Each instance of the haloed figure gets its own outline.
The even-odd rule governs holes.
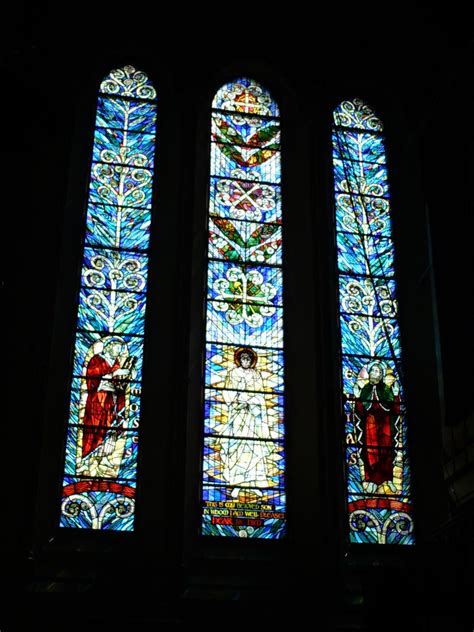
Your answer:
[[[362,389],[357,384],[354,388],[355,402],[355,415],[360,421],[360,426],[362,430],[362,451],[361,456],[364,467],[366,488],[369,493],[374,493],[378,486],[386,482],[392,492],[396,492],[397,488],[393,481],[393,476],[395,453],[395,423],[400,413],[400,406],[399,387],[393,376],[386,375],[383,365],[379,362],[373,362],[368,368],[368,379]]]
[[[236,367],[228,371],[225,384],[224,398],[228,406],[228,423],[224,432],[233,438],[222,440],[220,456],[223,466],[223,478],[231,486],[238,486],[231,492],[234,498],[238,497],[240,487],[251,488],[255,494],[261,496],[260,488],[266,488],[273,485],[269,472],[269,457],[273,451],[273,443],[259,439],[271,439],[270,429],[263,390],[263,381],[260,371],[256,367],[258,357],[255,351],[249,347],[240,347],[235,351],[234,360]]]
[[[129,377],[130,372],[129,368],[123,368],[127,354],[126,344],[121,338],[114,336],[102,342],[95,343],[94,354],[88,363],[86,371],[87,396],[83,421],[82,459],[95,459],[100,467],[114,467],[109,458],[114,451],[118,433],[110,428],[122,428],[125,417],[125,392],[126,384],[124,380]]]

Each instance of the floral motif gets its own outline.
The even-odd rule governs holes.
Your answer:
[[[128,65],[123,68],[113,70],[103,82],[100,87],[100,91],[107,94],[117,96],[124,96],[152,100],[156,99],[156,92],[150,81],[145,73],[137,70],[132,65]]]

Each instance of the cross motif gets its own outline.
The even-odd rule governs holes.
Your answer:
[[[265,317],[275,314],[275,307],[269,303],[276,294],[276,289],[269,283],[264,283],[263,275],[256,269],[246,272],[239,268],[235,267],[228,270],[225,278],[217,279],[214,283],[213,287],[217,294],[216,310],[226,312],[226,320],[234,326],[245,321],[250,327],[259,327],[263,322]]]

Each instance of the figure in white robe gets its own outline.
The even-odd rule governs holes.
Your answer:
[[[221,440],[220,457],[223,465],[222,477],[231,486],[236,486],[232,492],[232,497],[237,498],[241,487],[250,488],[258,496],[262,496],[261,488],[266,488],[276,485],[268,472],[273,463],[269,458],[275,449],[272,441],[260,441],[272,439],[263,390],[263,381],[260,371],[256,369],[257,355],[254,350],[248,347],[240,347],[234,354],[236,366],[228,372],[223,395],[228,407],[228,421],[223,433],[233,438]]]

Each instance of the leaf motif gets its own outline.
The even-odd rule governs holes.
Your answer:
[[[247,144],[250,146],[260,147],[262,144],[266,143],[277,136],[280,129],[279,125],[269,125],[258,130],[248,139]],[[275,143],[270,146],[266,146],[266,148],[277,149],[279,145]]]
[[[233,144],[245,144],[244,140],[237,130],[226,121],[221,119],[215,119],[215,122],[218,128],[218,132],[214,133],[214,139],[221,142],[229,142]]]
[[[238,246],[242,248],[246,245],[244,240],[241,235],[238,231],[233,223],[227,219],[219,218],[215,218],[214,221],[215,225],[217,225],[221,231],[223,235],[233,242]]]
[[[252,233],[247,241],[247,246],[252,248],[261,244],[271,238],[280,228],[278,225],[266,224],[261,225]]]

